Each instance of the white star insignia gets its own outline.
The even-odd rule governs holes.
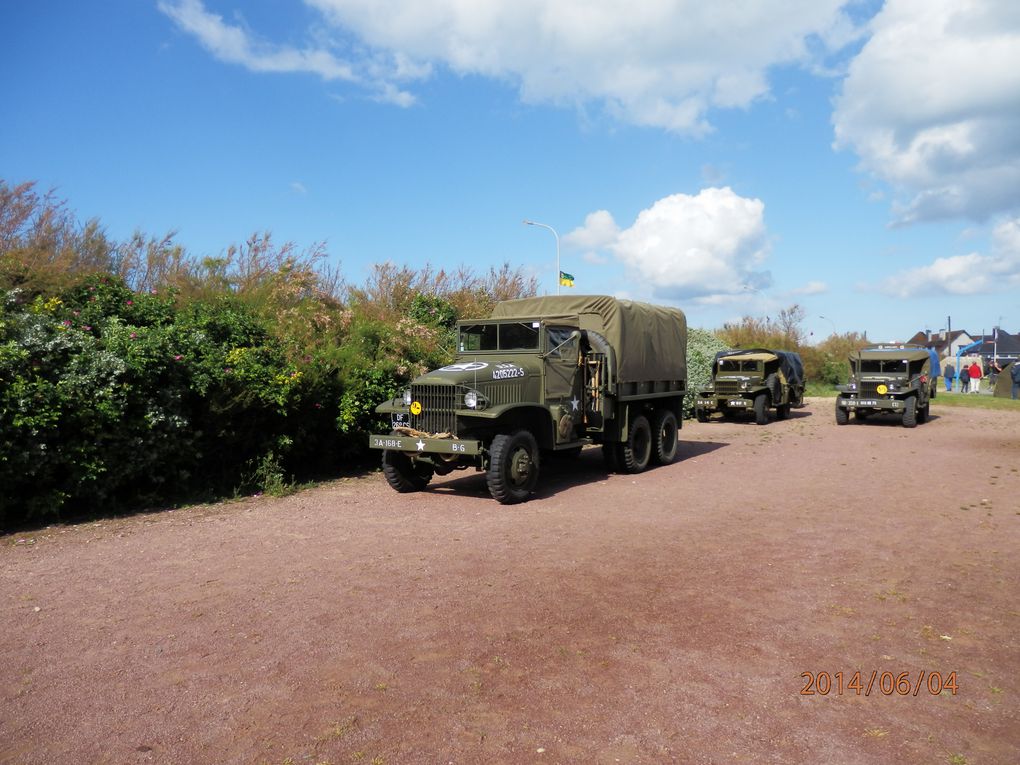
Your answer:
[[[420,439],[416,442],[417,450],[419,451],[423,451],[425,447],[425,443],[419,438]]]
[[[580,402],[575,396],[575,398],[571,400],[572,407],[573,411],[578,411]]]

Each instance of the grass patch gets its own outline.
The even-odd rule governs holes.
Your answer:
[[[939,392],[936,398],[932,400],[932,406],[936,408],[944,406],[953,407],[979,408],[983,409],[1020,411],[1020,400],[1015,400],[1004,398],[999,398],[986,394],[972,394]]]

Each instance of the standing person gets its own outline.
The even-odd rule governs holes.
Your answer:
[[[945,387],[947,392],[951,392],[953,385],[953,378],[955,374],[955,368],[952,364],[947,362],[943,369]]]
[[[1012,382],[1011,395],[1012,399],[1015,400],[1020,399],[1020,359],[1015,359],[1010,368],[1010,374]]]
[[[980,389],[980,383],[982,375],[982,370],[977,361],[974,361],[969,368],[969,375],[971,383],[971,393],[978,393]]]
[[[964,361],[962,362],[960,367],[959,376],[961,387],[961,393],[967,393],[969,388],[969,368]]]
[[[988,373],[989,385],[990,389],[994,390],[998,375],[1003,370],[995,357],[989,362]]]

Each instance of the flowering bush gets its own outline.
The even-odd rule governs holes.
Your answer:
[[[685,397],[683,413],[685,418],[690,418],[694,416],[694,401],[698,391],[704,388],[711,380],[711,366],[716,353],[721,350],[725,350],[729,347],[713,333],[702,329],[688,329],[687,363],[687,396]]]
[[[61,296],[21,303],[17,291],[7,292],[0,317],[0,486],[0,526],[64,512],[103,512],[126,506],[233,488],[246,465],[271,453],[286,464],[280,445],[294,444],[293,434],[321,433],[316,449],[323,450],[321,425],[301,422],[302,417],[323,419],[324,407],[338,392],[335,385],[323,393],[321,379],[312,374],[312,382],[286,357],[263,323],[235,299],[177,306],[173,295],[135,294],[111,277],[88,277]]]

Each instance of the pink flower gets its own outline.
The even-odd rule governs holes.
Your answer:
[[[92,330],[90,329],[92,329],[90,325],[84,325],[83,324],[82,329],[87,332]]]
[[[133,301],[132,300],[128,300],[127,302],[126,300],[126,305],[129,306],[133,305]]]
[[[133,332],[130,333],[130,338],[132,339],[136,339],[137,337],[137,333]]]
[[[156,289],[151,289],[150,292],[150,294],[154,295],[158,294]]]
[[[179,354],[178,354],[173,357],[175,361],[179,361],[182,360],[183,356]]]

